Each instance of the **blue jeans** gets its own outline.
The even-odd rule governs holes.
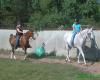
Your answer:
[[[17,48],[19,44],[19,40],[20,36],[17,32],[16,34],[16,46],[15,47]]]
[[[74,43],[74,39],[77,33],[78,32],[74,32],[72,33],[71,42],[71,47]]]

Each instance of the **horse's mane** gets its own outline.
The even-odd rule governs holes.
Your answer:
[[[83,30],[82,29],[81,34],[86,33],[87,33],[88,29],[87,28]]]
[[[25,34],[29,33],[31,31],[28,30]]]
[[[25,34],[25,35],[29,34],[30,30],[28,30]]]
[[[26,33],[26,34],[30,32],[33,32],[33,30],[28,30]]]

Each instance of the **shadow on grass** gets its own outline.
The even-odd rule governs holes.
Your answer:
[[[56,51],[54,50],[48,53],[44,53],[44,54],[40,56],[36,55],[36,53],[31,53],[26,57],[31,58],[37,59],[46,58],[58,58],[56,55]]]

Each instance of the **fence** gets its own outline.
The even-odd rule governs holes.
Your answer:
[[[35,48],[41,45],[42,45],[43,42],[46,44],[45,47],[47,53],[49,53],[53,51],[56,51],[56,55],[59,56],[65,56],[67,51],[66,51],[64,42],[63,37],[66,32],[66,31],[63,30],[52,30],[54,31],[50,30],[48,31],[39,31],[38,33],[39,35],[36,40],[34,40],[30,39],[30,44],[32,47],[33,48],[26,50],[29,52],[27,53],[33,52]],[[11,50],[11,47],[9,41],[9,35],[11,34],[15,34],[15,30],[13,30],[1,29],[0,32],[0,49],[4,49]],[[99,30],[95,31],[97,30],[94,31],[95,37],[95,38],[98,48],[100,48],[100,44],[99,39],[100,35],[99,37],[100,31]],[[76,49],[72,49],[70,53],[71,58],[72,57],[76,57]],[[94,55],[98,52],[93,52],[92,50],[92,54],[90,50],[88,57],[89,55],[89,58],[91,54],[92,55],[94,58]],[[90,46],[90,42],[87,42],[88,49]],[[17,50],[21,51],[23,50],[19,49]],[[67,31],[68,32],[69,35],[70,31]],[[26,30],[23,31],[26,32]]]

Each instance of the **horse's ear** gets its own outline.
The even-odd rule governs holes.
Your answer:
[[[29,31],[34,32],[34,30],[33,29],[29,29]]]
[[[90,30],[93,30],[93,27],[91,27]]]
[[[92,27],[92,31],[94,29],[93,25]]]

